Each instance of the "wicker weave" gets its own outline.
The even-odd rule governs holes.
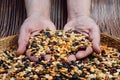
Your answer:
[[[17,48],[18,35],[12,35],[14,36],[3,37],[5,38],[0,38],[0,51],[1,51],[11,48]]]
[[[14,36],[3,37],[5,38],[0,38],[0,51],[1,51],[11,48],[17,48],[18,35],[12,35]],[[106,34],[101,33],[101,44],[103,45],[107,45],[111,47],[116,47],[114,48],[120,49],[120,39]]]

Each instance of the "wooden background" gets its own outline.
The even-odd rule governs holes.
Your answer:
[[[119,37],[120,37],[120,26],[120,0],[92,0],[91,10],[92,16],[95,20],[99,26],[101,31],[102,32]],[[24,2],[24,0],[0,0],[0,37],[8,36],[9,35],[18,34],[19,32],[20,27],[26,17],[25,7]],[[57,27],[57,29],[62,29],[65,23],[66,23],[67,15],[67,11],[66,0],[52,0],[51,3],[51,18],[53,22],[54,22]]]

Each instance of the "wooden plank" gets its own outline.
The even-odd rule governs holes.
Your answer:
[[[0,0],[0,37],[11,35],[16,34],[19,32],[20,25],[22,24],[24,19],[25,19],[25,11],[24,4],[23,0]]]
[[[91,13],[92,11],[92,16],[100,27],[101,32],[108,33],[108,34],[120,37],[120,0],[92,0],[92,9]]]
[[[92,16],[100,27],[101,32],[103,32],[116,36],[120,37],[120,6],[120,0],[92,0],[92,4],[91,8]],[[0,0],[0,37],[8,36],[9,35],[18,34],[19,32],[20,27],[26,17],[25,7],[24,4],[24,0]],[[63,29],[64,26],[67,21],[67,9],[66,0],[51,0],[51,20],[54,22],[57,27],[57,29]]]

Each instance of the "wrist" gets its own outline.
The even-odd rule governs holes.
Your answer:
[[[49,18],[50,16],[50,0],[25,0],[25,4],[27,13],[27,17],[32,16],[30,15],[35,15],[42,16],[46,18]]]
[[[79,18],[88,17],[90,18],[91,17],[90,14],[78,14],[74,15],[76,14],[69,15],[68,13],[68,17],[67,20],[69,21],[73,19]]]
[[[27,17],[36,17],[37,18],[50,20],[50,15],[42,15],[39,13],[33,13],[31,14],[27,14]]]

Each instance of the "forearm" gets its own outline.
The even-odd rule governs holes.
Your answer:
[[[87,16],[85,15],[90,16],[90,10],[91,0],[67,0],[68,12],[68,18],[71,18],[81,16]]]
[[[32,15],[38,15],[42,17],[49,18],[50,18],[50,0],[25,0],[25,3],[27,14],[28,17]]]

